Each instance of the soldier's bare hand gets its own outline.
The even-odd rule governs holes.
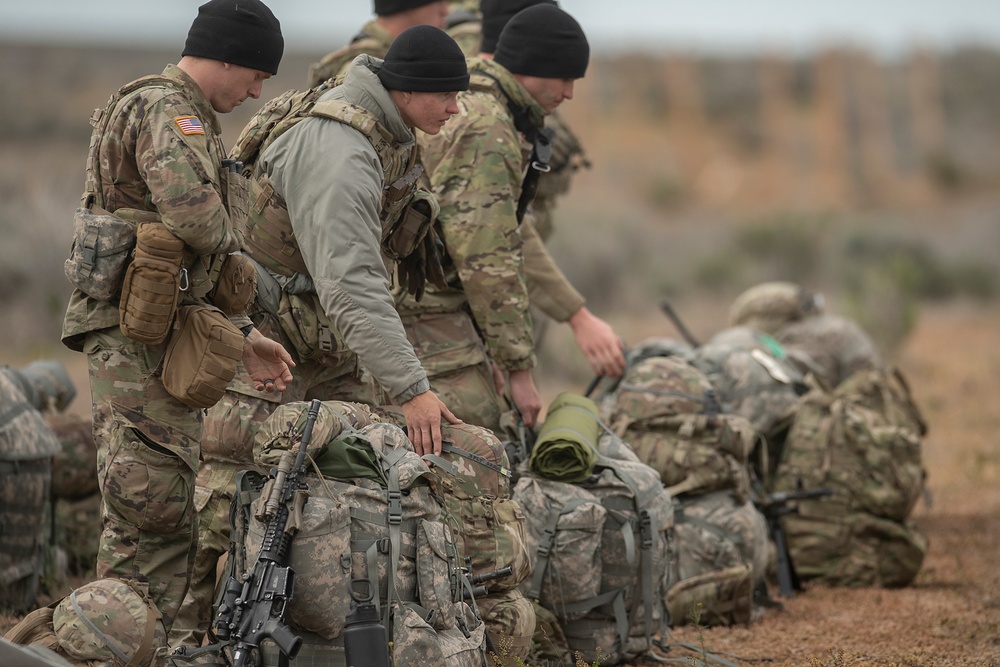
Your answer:
[[[620,377],[625,370],[624,344],[619,336],[607,322],[595,316],[585,307],[581,307],[568,321],[573,331],[576,343],[587,359],[596,375]]]
[[[541,409],[541,399],[529,369],[510,371],[509,380],[511,398],[518,410],[525,425],[530,428],[535,426]]]
[[[441,421],[442,417],[448,422],[453,424],[462,423],[432,391],[427,391],[416,396],[400,405],[406,419],[408,436],[414,446],[415,451],[422,456],[432,453],[438,456],[441,452],[442,439],[441,430]]]
[[[495,388],[498,395],[503,395],[506,384],[506,379],[502,370],[494,362],[490,362],[491,369]]]
[[[293,359],[286,349],[280,343],[265,336],[254,327],[244,341],[243,354],[243,362],[257,391],[282,392],[293,378],[290,368],[295,366]]]

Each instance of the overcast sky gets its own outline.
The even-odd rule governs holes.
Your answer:
[[[1000,47],[1000,0],[686,0],[562,0],[561,5],[581,22],[597,51],[625,48],[667,49],[748,50],[763,48],[807,51],[831,44],[848,42],[887,54],[901,53],[916,44],[947,48],[972,41]],[[172,46],[181,42],[202,0],[6,0],[0,18],[0,37],[22,40],[58,40],[136,45]],[[371,16],[372,0],[269,0],[269,5],[281,21],[288,49],[301,51],[338,46]]]

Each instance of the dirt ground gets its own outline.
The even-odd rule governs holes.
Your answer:
[[[1000,667],[1000,442],[1000,414],[995,405],[1000,393],[1000,312],[981,312],[969,305],[925,309],[899,360],[931,428],[923,450],[933,502],[930,506],[921,501],[915,512],[916,525],[929,538],[930,548],[915,584],[902,590],[808,588],[786,603],[784,611],[768,610],[761,620],[748,627],[718,628],[680,628],[671,632],[672,641],[689,643],[736,665],[831,667],[851,666],[908,667]],[[81,354],[66,358],[78,387],[87,387]],[[689,665],[700,653],[677,647],[666,656],[676,663]],[[0,615],[0,632],[8,629],[19,619]],[[74,409],[86,409],[88,398],[82,395],[74,404]],[[648,667],[656,663],[647,659],[636,664]]]

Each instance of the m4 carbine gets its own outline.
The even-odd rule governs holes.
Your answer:
[[[290,511],[300,515],[307,496],[302,478],[305,472],[305,457],[321,402],[315,398],[310,405],[298,452],[285,451],[271,481],[258,503],[268,521],[259,556],[253,570],[240,578],[230,577],[216,618],[216,634],[220,640],[232,642],[232,667],[245,667],[252,650],[258,649],[262,640],[270,638],[287,657],[295,658],[303,640],[291,631],[284,621],[294,588],[294,572],[288,564],[290,546],[296,528],[288,526]]]
[[[780,597],[792,599],[795,589],[802,589],[787,550],[787,543],[781,519],[782,516],[799,511],[795,501],[813,499],[833,495],[833,490],[827,486],[786,492],[779,492],[766,495],[763,499],[755,502],[756,507],[766,518],[771,539],[776,547],[776,565]]]

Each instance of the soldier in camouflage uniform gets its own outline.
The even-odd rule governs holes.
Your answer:
[[[199,476],[195,497],[200,513],[199,542],[191,590],[171,637],[171,645],[198,645],[209,627],[216,561],[228,548],[229,532],[228,510],[237,472],[252,465],[252,442],[257,429],[279,404],[321,398],[376,404],[394,402],[402,407],[411,440],[419,453],[441,453],[440,417],[458,422],[434,393],[406,337],[388,292],[389,278],[379,250],[382,227],[392,225],[398,203],[385,200],[382,193],[415,164],[414,128],[433,134],[455,111],[455,94],[469,85],[464,56],[442,30],[421,24],[406,31],[394,43],[384,62],[367,57],[352,65],[342,85],[323,95],[322,100],[338,100],[353,106],[355,118],[378,120],[375,136],[392,136],[392,142],[380,146],[393,157],[382,164],[374,144],[353,125],[321,117],[306,118],[281,134],[262,153],[255,178],[273,188],[273,203],[250,214],[247,252],[256,260],[262,280],[280,281],[291,292],[298,280],[312,285],[305,293],[281,294],[281,310],[291,308],[290,296],[296,297],[295,308],[322,312],[299,312],[297,322],[309,317],[331,323],[337,341],[328,352],[309,353],[295,341],[290,319],[265,309],[253,315],[265,332],[274,332],[294,351],[297,379],[278,395],[256,391],[241,370],[221,401],[207,413],[201,453],[206,464]],[[288,252],[275,253],[268,239],[282,238]],[[361,373],[361,360],[372,376]]]
[[[548,241],[554,230],[554,212],[556,200],[568,192],[574,174],[581,168],[590,168],[590,163],[583,150],[582,144],[556,109],[545,118],[545,127],[552,131],[552,156],[549,163],[550,170],[540,177],[537,191],[531,205],[532,223],[543,241]],[[519,11],[536,4],[559,4],[551,0],[485,0],[481,4],[481,22],[467,21],[449,28],[449,32],[462,47],[468,57],[491,58],[501,31],[508,21]]]
[[[544,127],[544,117],[572,95],[573,81],[585,74],[589,53],[586,37],[574,19],[554,5],[546,4],[527,8],[506,25],[493,60],[471,58],[472,89],[459,97],[461,114],[438,135],[422,141],[422,156],[432,187],[442,206],[438,219],[447,250],[445,266],[449,286],[443,289],[429,288],[420,302],[398,289],[396,302],[409,336],[435,386],[462,419],[497,431],[504,410],[500,397],[506,380],[511,398],[526,425],[534,425],[541,401],[530,372],[535,363],[528,299],[573,328],[576,339],[596,373],[617,376],[624,367],[621,340],[608,324],[592,315],[546,251],[528,216],[521,220],[518,213],[523,177],[529,164],[533,140]]]
[[[84,200],[112,213],[126,207],[159,219],[171,234],[183,242],[190,289],[180,295],[181,304],[206,302],[208,270],[217,258],[242,247],[245,203],[227,195],[222,182],[228,177],[217,114],[229,112],[249,97],[259,98],[263,81],[275,73],[284,48],[279,23],[260,0],[212,0],[200,7],[177,65],[168,65],[161,75],[130,84],[96,120]],[[195,546],[193,493],[199,458],[202,411],[190,407],[164,389],[162,364],[167,344],[146,344],[127,338],[120,326],[118,299],[100,300],[77,288],[72,295],[65,316],[62,337],[64,344],[88,355],[104,529],[101,537],[97,576],[148,579],[150,593],[169,628],[186,591]],[[256,386],[282,389],[291,378],[289,356],[282,346],[241,321],[244,327],[243,360]]]
[[[406,29],[419,25],[429,25],[442,29],[446,28],[446,19],[449,9],[447,0],[374,0],[375,18],[368,21],[348,45],[328,54],[317,62],[310,65],[309,74],[309,86],[315,86],[344,72],[349,64],[359,55],[364,54],[383,59],[394,39]]]

